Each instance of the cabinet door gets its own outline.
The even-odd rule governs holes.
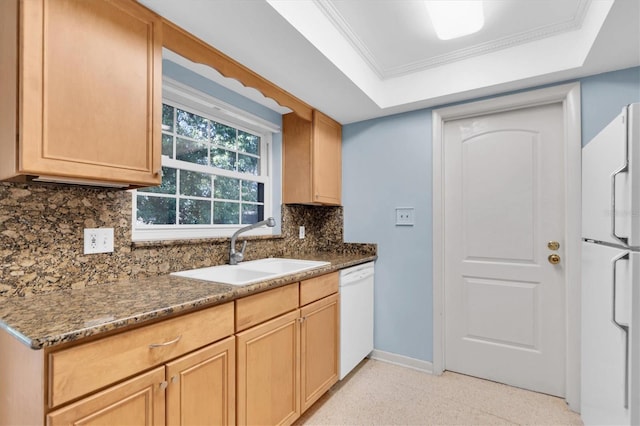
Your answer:
[[[318,203],[336,205],[341,205],[341,125],[329,117],[317,111],[313,111],[313,175],[313,201]]]
[[[167,422],[171,425],[235,425],[235,337],[232,336],[222,341],[204,348],[167,364],[166,370],[168,385],[166,397],[167,401]]]
[[[314,110],[312,121],[307,121],[293,113],[283,115],[283,202],[287,204],[308,204],[341,205],[341,125],[320,112]]]
[[[165,392],[162,384],[165,378],[164,367],[159,367],[125,382],[88,397],[66,407],[50,413],[47,417],[47,424],[51,426],[75,424],[76,425],[121,425],[160,426],[165,424]]]
[[[339,294],[334,294],[311,304],[301,308],[301,403],[303,412],[309,407],[333,385],[337,382],[339,371]]]
[[[282,116],[283,159],[282,163],[283,191],[282,195],[284,203],[288,204],[307,203],[312,203],[312,158],[313,154],[312,137],[312,122],[303,119],[294,113],[289,113]]]
[[[299,309],[237,334],[237,417],[238,425],[289,425],[300,416],[299,390]]]
[[[87,179],[140,186],[160,184],[161,56],[161,18],[133,1],[117,0],[32,0],[21,2],[22,27],[20,33],[21,56],[19,132],[20,150],[17,174],[46,175],[61,178]]]

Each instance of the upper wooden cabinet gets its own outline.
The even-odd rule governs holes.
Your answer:
[[[135,187],[157,185],[161,180],[161,147],[160,142],[162,57],[161,18],[132,0],[2,0],[0,4],[1,49],[0,110],[0,179],[22,181],[37,177],[61,181],[86,180],[100,183]]]
[[[341,205],[341,125],[319,111],[313,110],[311,123],[292,113],[283,116],[283,203],[288,204],[308,204]]]

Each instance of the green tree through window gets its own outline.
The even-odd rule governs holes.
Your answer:
[[[162,106],[162,136],[163,176],[161,186],[139,189],[135,193],[135,225],[139,227],[195,225],[209,226],[250,224],[264,219],[265,197],[265,186],[268,182],[262,171],[264,162],[262,136],[258,133],[236,127],[167,101]]]

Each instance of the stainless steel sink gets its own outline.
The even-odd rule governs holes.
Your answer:
[[[175,272],[170,275],[173,275],[239,286],[246,285],[265,280],[272,279],[313,269],[330,264],[329,262],[315,261],[281,258],[265,258],[265,259],[243,262],[237,265],[222,265]]]

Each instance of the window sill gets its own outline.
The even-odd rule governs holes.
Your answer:
[[[134,248],[163,247],[183,245],[195,245],[217,243],[229,243],[231,238],[229,237],[209,237],[211,238],[188,239],[159,240],[141,241],[131,241],[131,247]],[[281,234],[277,235],[268,235],[246,236],[237,237],[239,241],[266,240],[279,240],[284,239],[284,235]]]

